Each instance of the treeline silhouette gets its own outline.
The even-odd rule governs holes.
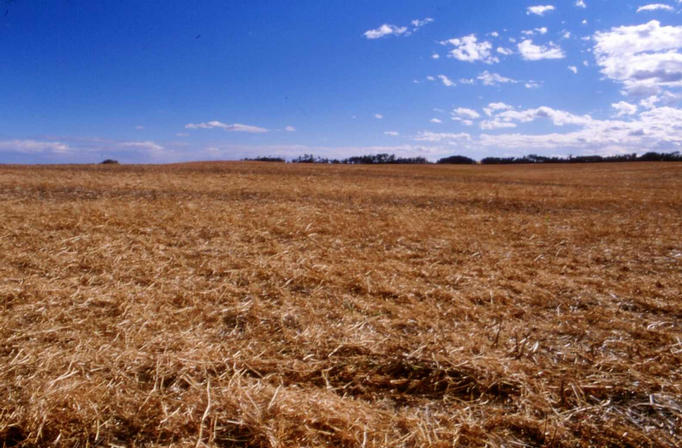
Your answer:
[[[393,154],[381,153],[381,154],[357,156],[347,158],[342,160],[325,158],[308,154],[301,155],[291,160],[291,163],[306,163],[329,164],[425,164],[429,163],[424,157],[405,158],[397,157]],[[248,160],[274,162],[284,162],[284,159],[271,157],[259,157],[254,159],[243,159]]]
[[[590,163],[613,162],[634,162],[657,161],[682,161],[682,156],[679,152],[667,153],[648,152],[640,156],[635,153],[629,154],[609,156],[590,155],[588,156],[550,157],[535,155],[533,154],[521,157],[511,157],[507,158],[491,157],[486,157],[479,162],[482,164],[525,164],[548,163]]]
[[[266,157],[247,158],[241,159],[244,161],[249,161],[268,162],[285,162],[285,159],[280,157],[274,157],[264,156]]]
[[[460,155],[455,155],[439,159],[436,164],[453,164],[470,165],[479,163],[484,165],[505,164],[535,164],[546,163],[550,164],[569,163],[633,162],[643,162],[660,161],[665,162],[682,161],[682,154],[678,152],[666,153],[648,152],[639,156],[635,153],[622,155],[604,156],[595,155],[560,157],[549,157],[532,154],[520,157],[487,157],[478,162],[471,158]],[[306,154],[297,157],[291,160],[291,163],[342,164],[431,164],[425,158],[421,157],[406,158],[398,157],[393,154],[381,153],[372,155],[355,156],[343,159],[332,159]],[[278,157],[258,157],[242,159],[246,161],[277,162],[285,162],[285,159]]]

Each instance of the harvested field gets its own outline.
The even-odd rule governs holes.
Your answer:
[[[682,445],[682,163],[506,166],[334,166],[243,163],[199,163],[163,166],[0,166],[0,398],[0,446],[353,447],[413,447],[424,446],[673,447]]]

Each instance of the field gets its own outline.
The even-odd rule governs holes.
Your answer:
[[[0,446],[416,447],[421,446],[682,447],[682,163],[508,166],[333,166],[251,163],[198,163],[162,166],[0,166]]]

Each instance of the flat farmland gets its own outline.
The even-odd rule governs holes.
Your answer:
[[[673,447],[682,445],[682,163],[662,163],[489,166],[342,166],[239,162],[148,166],[0,166],[0,446],[420,447],[424,446]]]

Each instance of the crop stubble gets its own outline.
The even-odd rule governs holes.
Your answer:
[[[537,166],[332,166],[246,163],[199,163],[162,166],[0,166],[0,398],[0,446],[232,446],[265,447],[326,446],[366,447],[401,446],[681,446],[682,431],[682,163]]]

